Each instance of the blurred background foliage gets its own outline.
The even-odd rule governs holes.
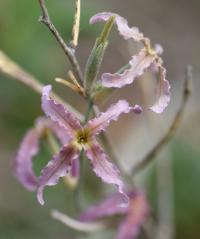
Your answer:
[[[180,102],[185,65],[190,64],[194,67],[193,94],[186,111],[183,122],[176,136],[157,159],[158,163],[154,163],[137,177],[138,184],[147,189],[148,196],[155,213],[159,214],[159,190],[170,194],[172,207],[168,209],[174,213],[167,212],[168,208],[165,208],[167,214],[174,215],[174,221],[171,222],[177,239],[198,239],[200,223],[200,192],[199,188],[200,174],[200,150],[199,146],[200,134],[200,109],[199,105],[200,75],[200,64],[199,60],[200,50],[200,35],[199,22],[200,0],[194,0],[166,0],[129,0],[123,1],[115,0],[105,1],[82,0],[82,10],[80,40],[80,44],[78,48],[78,57],[83,68],[96,37],[102,25],[90,26],[88,22],[89,18],[98,11],[110,11],[117,12],[128,19],[130,25],[138,26],[152,41],[161,43],[164,48],[164,60],[172,86],[172,101],[166,112],[161,116],[154,115],[147,113],[134,118],[130,116],[124,117],[119,126],[115,122],[109,130],[109,136],[113,138],[118,154],[124,165],[127,169],[146,154],[168,127]],[[33,125],[35,117],[42,114],[40,106],[40,97],[30,90],[17,82],[0,75],[0,199],[0,238],[4,239],[31,238],[66,239],[75,238],[74,232],[50,218],[48,209],[57,207],[73,216],[74,204],[72,195],[60,180],[58,186],[45,190],[46,206],[42,207],[37,203],[35,195],[24,190],[20,184],[14,179],[10,164],[21,139],[26,130]],[[4,0],[0,2],[0,48],[13,59],[43,82],[55,84],[53,80],[56,76],[65,77],[70,67],[65,55],[46,28],[37,21],[40,13],[37,1],[17,0],[19,1]],[[74,5],[74,1],[70,0],[48,1],[47,2],[52,19],[66,40],[70,42]],[[130,51],[135,47],[129,46],[114,33],[103,64],[103,71],[113,72],[130,58]],[[143,101],[149,106],[149,81],[152,76],[146,75],[141,84],[136,82],[134,87],[127,87],[112,97],[110,101],[126,96],[129,100],[138,102]],[[93,181],[87,179],[84,194],[89,201],[96,201],[101,195],[100,182],[88,171],[88,178],[92,177]],[[56,86],[56,90],[69,102],[80,110],[84,109],[84,103],[75,94],[60,86]],[[171,170],[170,183],[159,186],[160,175],[159,177],[158,170],[164,175],[167,168]],[[36,160],[40,165],[44,165],[49,156],[44,148]],[[108,232],[104,237],[113,238],[113,232]],[[89,235],[80,234],[76,238],[84,238]],[[95,189],[97,183],[99,187],[99,193]],[[164,167],[161,162],[168,162]],[[101,239],[103,234],[96,237]],[[96,238],[92,234],[90,238]]]

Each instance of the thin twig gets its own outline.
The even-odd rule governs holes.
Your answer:
[[[80,23],[81,7],[81,0],[76,0],[76,9],[74,17],[74,22],[72,32],[72,39],[71,44],[73,48],[76,48],[78,44],[79,35],[80,29]]]
[[[148,164],[153,160],[154,160],[157,155],[164,146],[169,142],[176,132],[181,122],[182,118],[186,105],[187,102],[191,93],[191,87],[190,87],[192,79],[192,67],[190,66],[188,66],[186,70],[185,79],[183,90],[183,94],[181,104],[168,131],[166,133],[161,139],[149,153],[137,164],[132,168],[131,173],[133,175],[134,175],[144,168],[147,164]]]
[[[74,49],[68,46],[65,42],[56,28],[52,22],[49,16],[49,14],[44,0],[39,0],[39,4],[41,8],[42,15],[40,16],[39,21],[45,24],[52,33],[55,38],[62,48],[67,56],[71,64],[76,75],[80,85],[82,86],[83,84],[83,75],[80,68],[79,64],[75,55],[75,53]]]
[[[24,84],[33,90],[41,95],[43,90],[44,85],[38,80],[30,74],[23,69],[12,60],[4,53],[1,50],[0,52],[0,73],[2,73],[13,79],[15,79]],[[55,100],[62,103],[80,119],[82,120],[83,119],[83,115],[70,105],[65,102],[58,96],[54,93],[53,92],[52,96]]]

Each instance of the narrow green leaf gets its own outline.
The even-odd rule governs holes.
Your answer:
[[[107,40],[106,42],[102,43],[99,45],[95,44],[95,46],[92,51],[90,55],[86,66],[85,75],[85,87],[87,92],[89,92],[91,89],[94,82],[95,82],[100,69],[102,62],[105,50],[108,44]]]
[[[85,71],[84,84],[85,88],[88,93],[91,93],[93,85],[96,80],[98,73],[99,73],[103,58],[104,54],[108,44],[108,38],[113,26],[115,20],[115,16],[112,16],[106,23],[100,35],[97,39],[89,57],[86,66]]]

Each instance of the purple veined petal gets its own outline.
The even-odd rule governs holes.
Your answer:
[[[79,154],[80,153],[71,146],[72,145],[68,145],[64,147],[60,150],[59,154],[54,156],[52,160],[44,167],[39,178],[37,194],[38,201],[43,205],[44,204],[43,195],[43,191],[45,186],[51,186],[56,185],[60,177],[64,177],[66,174],[70,172],[72,164],[72,161],[78,158]]]
[[[123,183],[120,178],[120,173],[117,167],[110,162],[107,155],[104,152],[100,145],[94,140],[93,141],[90,148],[86,150],[86,154],[90,161],[92,166],[93,170],[97,176],[101,178],[103,182],[116,185],[119,193],[116,196],[116,201],[118,206],[123,207],[127,207],[129,202],[129,198],[123,190]]]
[[[22,141],[16,156],[13,162],[13,166],[15,175],[20,182],[22,183],[25,188],[31,191],[33,191],[37,188],[38,178],[36,177],[32,167],[32,158],[38,153],[39,149],[39,142],[40,132],[35,128],[33,128],[28,131],[25,135]]]
[[[71,137],[68,133],[67,135],[67,132],[57,124],[53,122],[51,122],[49,126],[49,128],[55,135],[59,140],[61,143],[61,144],[65,145],[66,144],[70,141]]]
[[[120,74],[118,73],[110,74],[112,73],[105,73],[103,74],[101,79],[102,81],[102,85],[109,88],[111,87],[120,88],[126,85],[128,85],[134,82],[134,80],[141,76],[150,66],[155,60],[156,55],[152,55],[148,54],[147,50],[145,48],[141,50],[138,55],[133,56],[129,63],[130,64],[130,68],[125,70],[124,72]]]
[[[162,65],[158,65],[159,70],[160,74],[160,81],[158,89],[158,96],[156,101],[154,105],[149,108],[151,110],[154,112],[159,114],[163,112],[168,105],[170,101],[170,88],[171,88],[168,80],[166,80],[166,70]]]
[[[102,113],[97,117],[89,121],[85,128],[88,128],[90,132],[91,130],[92,135],[96,135],[100,133],[102,131],[106,130],[106,129],[109,125],[111,121],[116,120],[117,120],[119,116],[123,113],[130,113],[128,112],[132,109],[131,108],[126,100],[119,100],[118,102],[112,105],[108,108],[106,112]]]
[[[81,128],[81,126],[79,120],[66,109],[63,104],[56,103],[53,99],[50,99],[51,86],[50,85],[46,85],[48,86],[43,87],[42,101],[42,108],[44,112],[47,116],[51,118],[51,120],[58,124],[64,130],[66,130],[69,135],[73,136],[74,131]]]
[[[147,205],[146,199],[143,193],[139,192],[137,194],[130,199],[130,203],[129,205],[128,212],[125,218],[122,222],[119,228],[116,239],[132,239],[136,238],[139,233],[141,226],[144,222],[147,216],[148,216],[149,210],[148,203]]]
[[[123,214],[127,213],[128,207],[119,207],[118,204],[118,194],[116,193],[111,195],[101,202],[99,204],[92,206],[80,215],[80,220],[83,221],[91,221],[103,218],[104,217],[111,216],[119,214]]]
[[[124,38],[125,39],[131,39],[131,38],[138,42],[143,40],[145,39],[142,33],[140,32],[139,31],[137,27],[134,27],[130,28],[126,19],[125,19],[119,15],[115,13],[109,12],[102,12],[93,16],[90,20],[90,24],[94,24],[98,22],[107,21],[108,21],[111,16],[115,16],[115,22],[117,26],[119,32]]]

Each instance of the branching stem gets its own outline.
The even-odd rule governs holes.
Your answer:
[[[73,68],[75,74],[80,85],[82,86],[83,84],[83,75],[76,57],[75,54],[75,52],[73,48],[67,45],[54,25],[51,20],[49,16],[49,14],[47,8],[45,4],[45,0],[39,0],[39,4],[41,8],[42,15],[40,16],[39,21],[46,25],[47,27],[52,33],[55,38],[62,48],[64,52],[67,56]]]

